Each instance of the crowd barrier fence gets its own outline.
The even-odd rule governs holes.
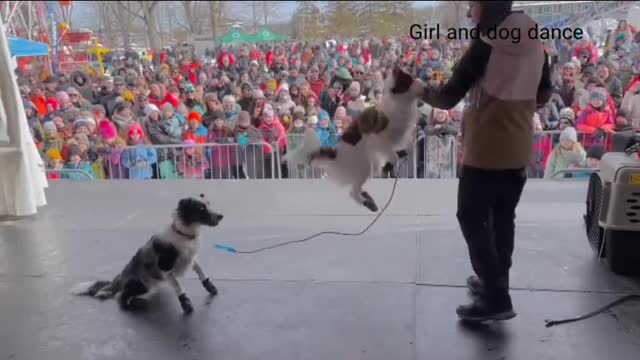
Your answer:
[[[244,144],[232,143],[181,144],[177,145],[143,145],[103,150],[93,150],[93,155],[88,157],[95,159],[89,167],[48,172],[63,174],[69,171],[82,171],[82,178],[87,177],[99,180],[129,179],[135,180],[216,179],[320,179],[326,177],[326,172],[318,168],[309,168],[299,164],[291,164],[281,161],[283,155],[290,151],[295,151],[303,142],[303,135],[289,135],[272,144],[264,142]],[[441,136],[421,134],[417,137],[405,160],[397,162],[394,172],[380,172],[374,177],[385,178],[397,177],[414,179],[429,178],[457,178],[459,171],[459,164],[462,157],[462,140],[460,135],[449,135]],[[545,131],[534,134],[535,157],[526,172],[530,178],[540,178],[544,177],[546,163],[554,147],[559,144],[560,131]],[[584,144],[607,143],[606,135],[598,139],[580,134],[579,141]],[[286,139],[286,146],[282,143]]]

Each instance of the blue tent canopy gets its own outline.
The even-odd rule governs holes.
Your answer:
[[[42,56],[49,56],[49,46],[46,44],[33,41],[25,39],[10,37],[9,42],[11,55],[17,58],[21,57]]]

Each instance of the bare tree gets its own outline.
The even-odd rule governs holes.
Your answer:
[[[274,18],[279,9],[282,4],[282,1],[262,1],[263,20],[263,24],[265,25],[269,25],[271,19]]]
[[[120,7],[127,10],[126,11],[130,14],[139,19],[144,23],[145,28],[151,49],[158,50],[161,48],[161,42],[158,31],[158,25],[155,11],[160,1],[117,1]]]
[[[214,38],[217,38],[218,28],[223,20],[225,15],[225,7],[228,3],[224,1],[209,1],[209,16],[211,31],[211,33]]]
[[[135,19],[132,14],[133,10],[131,2],[127,2],[122,6],[114,2],[100,1],[93,2],[98,19],[104,28],[107,39],[115,39],[118,34],[122,41],[122,45],[125,50],[131,50],[131,36]]]
[[[206,18],[201,15],[206,12],[207,5],[205,1],[194,1],[189,0],[185,1],[180,1],[184,12],[184,17],[187,22],[186,26],[177,20],[177,15],[175,18],[177,23],[184,28],[189,31],[193,34],[201,34],[203,31],[203,27],[205,23]]]

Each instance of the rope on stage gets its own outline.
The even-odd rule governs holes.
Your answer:
[[[306,242],[322,235],[354,236],[359,236],[367,232],[378,220],[389,206],[394,196],[399,178],[399,176],[396,176],[389,199],[381,210],[376,216],[371,223],[368,224],[362,231],[354,233],[350,233],[330,231],[326,231],[318,233],[302,239],[290,241],[251,250],[238,250],[232,247],[216,243],[215,248],[233,253],[244,254],[249,254],[256,253],[280,247],[296,243]],[[403,158],[398,162],[398,166],[408,159],[407,158]]]
[[[630,294],[632,295],[627,295],[620,298],[598,309],[584,315],[572,318],[557,320],[545,320],[546,326],[548,328],[557,325],[575,322],[583,320],[588,319],[609,310],[624,303],[634,300],[640,300],[640,295],[636,294]]]

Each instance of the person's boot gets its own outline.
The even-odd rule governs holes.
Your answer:
[[[455,310],[460,319],[465,321],[472,322],[502,321],[514,318],[516,314],[513,309],[512,303],[509,295],[507,291],[499,293],[485,294],[478,296],[469,304],[460,306]]]

